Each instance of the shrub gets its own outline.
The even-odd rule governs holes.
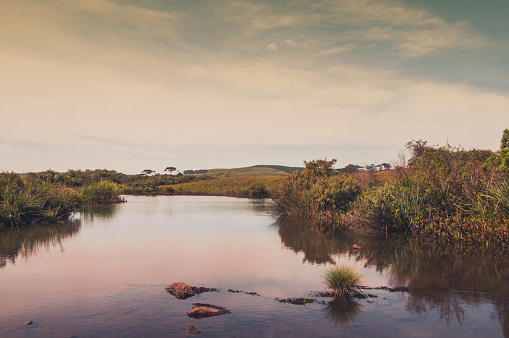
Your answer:
[[[122,192],[122,187],[117,184],[113,182],[107,181],[102,181],[88,186],[84,186],[79,189],[81,195],[84,202],[89,204],[96,203],[116,203],[124,201],[120,196],[121,190]]]
[[[322,159],[317,161],[305,162],[307,168],[300,172],[295,172],[289,176],[283,179],[279,187],[274,194],[273,199],[281,212],[296,216],[332,221],[339,221],[339,215],[349,210],[351,204],[361,192],[360,185],[346,174],[337,173],[332,170],[332,166],[336,160],[328,161]]]
[[[335,301],[339,302],[343,302],[348,300],[350,292],[359,290],[359,284],[361,280],[360,274],[352,268],[348,266],[334,266],[328,270],[324,276],[324,281],[328,288],[332,289],[334,293],[335,297]]]

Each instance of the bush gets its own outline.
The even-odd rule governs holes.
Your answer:
[[[272,198],[281,212],[292,215],[316,219],[332,221],[339,221],[339,215],[349,210],[351,204],[361,192],[361,188],[352,178],[345,174],[340,174],[333,171],[332,166],[336,160],[329,161],[325,160],[317,160],[319,161],[305,162],[307,168],[300,172],[295,172],[283,180]]]
[[[438,236],[486,244],[492,244],[509,241],[509,237],[507,233],[509,196],[508,177],[506,173],[486,171],[482,168],[483,164],[492,153],[490,151],[476,150],[467,151],[449,146],[441,147],[427,146],[425,142],[419,141],[408,144],[414,155],[409,162],[410,166],[393,179],[367,189],[355,205],[355,213],[370,222],[375,227],[384,231],[401,231]]]
[[[84,202],[89,204],[96,203],[116,203],[124,201],[120,196],[121,190],[122,192],[122,187],[117,184],[113,182],[107,181],[100,181],[102,182],[95,183],[91,185],[81,187],[79,190],[81,194],[82,198]]]

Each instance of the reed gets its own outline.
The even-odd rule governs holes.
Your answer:
[[[331,268],[325,273],[324,277],[324,281],[328,288],[332,289],[334,296],[334,302],[339,303],[343,303],[349,300],[351,292],[360,290],[359,284],[361,280],[361,277],[358,271],[348,266],[345,265],[341,266],[335,266]]]

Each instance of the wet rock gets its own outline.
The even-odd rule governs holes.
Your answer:
[[[228,292],[233,293],[241,293],[249,295],[257,296],[261,296],[258,293],[254,292],[248,292],[237,290],[227,289]]]
[[[391,292],[407,292],[409,291],[409,287],[403,286],[396,287],[392,288],[390,288],[386,286],[380,286],[373,289],[380,290],[385,290]]]
[[[29,325],[33,324],[33,321],[27,321],[29,322],[25,323],[25,325]]]
[[[298,305],[303,305],[315,302],[315,299],[309,298],[292,298],[282,299],[276,298],[276,300],[282,303],[288,303]]]
[[[335,297],[335,293],[332,291],[326,291],[324,292],[315,292],[314,295],[318,297]]]
[[[187,325],[187,330],[191,333],[198,334],[203,332],[201,331],[194,326],[192,325]]]
[[[174,296],[179,299],[185,299],[200,293],[205,292],[218,291],[217,289],[211,288],[200,287],[190,286],[184,283],[178,282],[173,283],[165,288],[167,292],[168,292]]]
[[[389,288],[387,289],[391,292],[407,292],[409,291],[409,287],[401,286],[399,287]]]
[[[376,298],[379,296],[371,294],[367,293],[366,294],[360,293],[355,293],[351,295],[353,296],[351,297],[359,299],[372,298]]]
[[[230,311],[222,307],[217,306],[209,304],[195,303],[194,302],[194,307],[189,311],[186,314],[190,317],[196,318],[199,319],[214,316],[222,315],[230,312]]]

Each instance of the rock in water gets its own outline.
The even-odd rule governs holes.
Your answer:
[[[184,283],[178,282],[174,283],[173,283],[165,288],[167,292],[168,292],[174,296],[179,299],[185,299],[199,293],[213,291],[217,291],[217,289],[201,287],[196,287],[190,286]]]
[[[193,333],[198,334],[203,332],[198,329],[194,327],[196,326],[191,325],[187,325],[187,330],[191,333]]]
[[[197,318],[197,319],[209,317],[214,316],[222,315],[230,312],[230,311],[224,308],[208,304],[195,303],[193,308],[186,313],[189,317]]]

